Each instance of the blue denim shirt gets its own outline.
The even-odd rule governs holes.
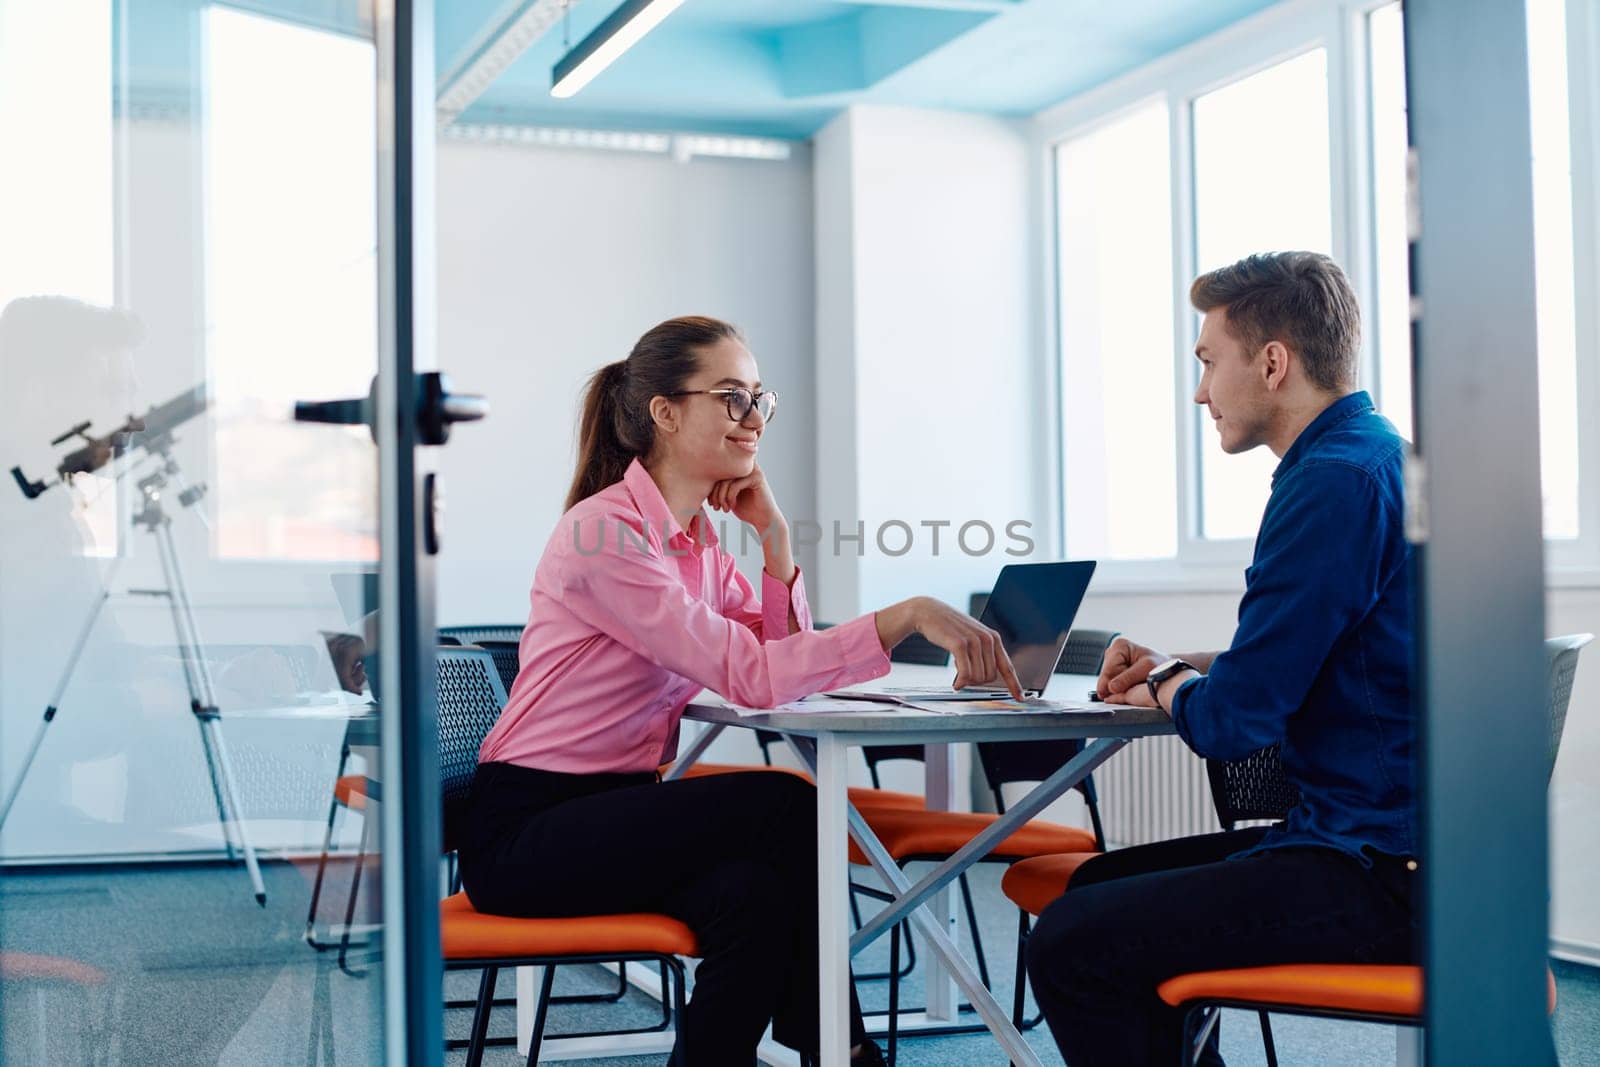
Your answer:
[[[1416,855],[1415,728],[1411,706],[1411,549],[1404,537],[1403,441],[1363,391],[1335,401],[1300,434],[1275,470],[1231,646],[1217,656],[1208,674],[1184,684],[1173,698],[1172,718],[1186,744],[1204,757],[1233,760],[1279,741],[1287,776],[1302,791],[1303,801],[1256,848],[1314,845],[1336,848],[1361,857],[1364,846],[1389,854]]]

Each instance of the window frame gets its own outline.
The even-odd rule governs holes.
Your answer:
[[[1317,47],[1326,51],[1332,254],[1345,268],[1370,324],[1377,310],[1368,16],[1391,0],[1288,0],[1040,113],[1031,122],[1046,227],[1042,227],[1045,305],[1045,363],[1050,369],[1049,408],[1040,414],[1049,440],[1048,501],[1058,555],[1066,555],[1067,469],[1063,453],[1061,376],[1061,313],[1056,148],[1157,98],[1168,109],[1172,223],[1175,408],[1179,529],[1175,556],[1160,560],[1102,560],[1097,586],[1106,592],[1238,591],[1253,548],[1252,540],[1200,538],[1200,433],[1205,432],[1191,398],[1197,381],[1194,365],[1195,317],[1187,302],[1187,287],[1195,272],[1194,100]],[[1593,191],[1600,176],[1600,15],[1581,0],[1566,0],[1572,149],[1575,279],[1579,294],[1600,287],[1600,196]],[[1552,584],[1600,587],[1600,477],[1600,428],[1582,414],[1600,409],[1600,307],[1580,299],[1576,324],[1580,423],[1580,537],[1574,541],[1547,540],[1547,568]],[[1361,385],[1383,406],[1375,329],[1364,329],[1359,357]]]
[[[1547,583],[1558,587],[1600,587],[1600,428],[1590,414],[1600,410],[1600,307],[1583,296],[1600,288],[1600,194],[1595,184],[1600,178],[1600,11],[1585,0],[1566,0],[1569,119],[1571,144],[1574,275],[1575,290],[1576,400],[1578,410],[1579,492],[1579,537],[1569,540],[1545,540]]]

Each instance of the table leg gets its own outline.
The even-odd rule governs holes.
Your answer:
[[[816,739],[819,962],[820,1067],[845,1067],[849,1062],[849,997],[850,920],[848,906],[847,797],[846,784],[848,747],[831,734],[824,733]]]
[[[725,726],[721,724],[712,724],[701,730],[689,749],[675,760],[672,767],[663,777],[663,781],[675,780],[681,777],[702,757],[704,753],[724,730]]]
[[[926,808],[931,811],[959,811],[957,803],[956,761],[952,744],[929,744],[924,747],[925,786]],[[925,957],[926,1015],[929,1019],[955,1023],[959,1014],[959,999],[957,986],[949,970],[937,953],[930,953]],[[951,891],[943,888],[931,898],[927,906],[930,917],[942,926],[954,942],[958,935]]]
[[[1424,1032],[1421,1027],[1396,1027],[1396,1067],[1420,1067],[1425,1063],[1424,1046]]]
[[[954,980],[966,993],[982,1019],[1005,1051],[1011,1063],[1020,1067],[1040,1067],[1040,1060],[1012,1023],[1008,1015],[984,986],[974,968],[964,957],[941,923],[928,913],[925,905],[910,910],[908,917],[926,939],[931,954],[942,958]],[[880,876],[903,899],[912,888],[904,873],[890,858],[887,852],[856,811],[852,820],[857,841]]]
[[[949,886],[964,870],[990,852],[1001,842],[1129,742],[1122,738],[1102,738],[1094,741],[1065,765],[1009,808],[1007,814],[996,820],[950,856],[921,877],[893,902],[872,916],[852,938],[852,950],[857,953],[887,932],[892,924],[906,918],[910,909],[925,906],[938,891]],[[871,829],[852,811],[852,832],[869,856],[876,854],[865,838]],[[897,886],[908,879],[896,866]],[[870,842],[881,852],[881,845],[874,836]]]
[[[515,969],[517,1052],[526,1059],[530,1049],[537,1002],[537,993],[543,980],[544,967],[520,966]]]

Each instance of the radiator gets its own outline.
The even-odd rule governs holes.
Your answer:
[[[1115,848],[1214,832],[1220,829],[1212,803],[1204,763],[1178,737],[1169,735],[1134,740],[1093,773],[1107,845]]]

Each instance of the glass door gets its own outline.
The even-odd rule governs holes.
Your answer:
[[[0,355],[0,699],[0,1061],[39,1063],[429,1062],[439,1056],[437,917],[439,861],[432,705],[431,483],[424,444],[431,364],[431,273],[421,269],[431,222],[431,5],[394,0],[0,0]]]

